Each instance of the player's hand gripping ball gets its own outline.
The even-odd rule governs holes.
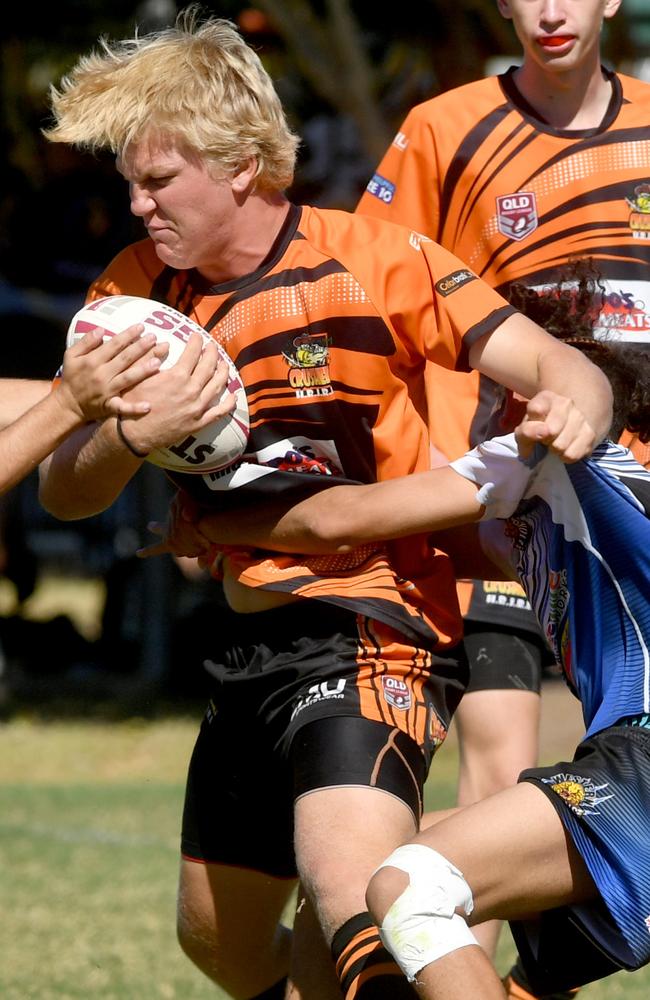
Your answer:
[[[121,332],[133,324],[142,323],[147,333],[155,332],[158,342],[169,344],[169,352],[161,367],[169,368],[178,360],[191,333],[200,333],[207,343],[214,342],[208,333],[194,321],[168,305],[141,297],[116,295],[97,300],[86,305],[75,314],[68,329],[66,347],[73,345],[89,331],[99,327],[110,336]],[[249,433],[249,416],[245,391],[235,366],[224,350],[217,344],[220,356],[228,363],[229,376],[225,391],[234,395],[236,405],[234,410],[202,430],[167,448],[156,449],[147,457],[148,461],[167,470],[186,472],[204,473],[222,470],[235,463],[245,451]]]

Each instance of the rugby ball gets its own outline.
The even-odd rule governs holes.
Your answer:
[[[101,328],[110,337],[137,323],[143,323],[147,333],[154,332],[158,341],[169,345],[169,352],[161,367],[165,369],[174,365],[179,358],[191,333],[200,333],[207,343],[215,342],[201,326],[169,305],[141,297],[116,295],[96,300],[87,304],[75,314],[68,328],[66,346],[71,346],[91,330]],[[217,344],[220,356],[228,363],[229,377],[224,393],[229,392],[235,397],[236,405],[233,411],[200,431],[169,447],[156,449],[147,457],[148,461],[166,470],[201,474],[222,470],[233,464],[241,457],[247,444],[249,431],[249,416],[245,391],[237,370],[225,351]]]

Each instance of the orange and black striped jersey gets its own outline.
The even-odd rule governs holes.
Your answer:
[[[424,364],[467,370],[467,352],[475,341],[495,329],[514,311],[501,297],[447,251],[401,226],[349,213],[291,206],[286,222],[266,260],[252,275],[211,287],[193,271],[177,271],[161,264],[149,239],[123,250],[91,287],[90,299],[113,294],[135,294],[166,302],[195,319],[217,339],[233,359],[247,392],[251,430],[247,453],[236,467],[217,473],[173,476],[174,480],[204,505],[233,507],[266,500],[288,490],[295,498],[339,482],[373,482],[428,468],[429,440],[423,376]],[[304,560],[261,553],[228,558],[245,584],[318,598],[356,609],[412,635],[436,634],[442,642],[456,641],[460,631],[453,595],[453,577],[447,557],[431,555],[422,539],[372,549],[363,560]]]
[[[558,131],[542,121],[517,90],[512,69],[501,76],[487,78],[444,93],[415,107],[407,116],[360,201],[358,211],[413,227],[447,248],[504,295],[511,281],[522,281],[533,287],[547,286],[561,280],[563,266],[571,256],[593,257],[604,279],[607,294],[598,325],[600,335],[614,335],[639,344],[650,344],[650,84],[610,73],[613,95],[601,126],[588,131]],[[433,443],[452,458],[466,448],[467,426],[476,406],[478,377],[465,380],[452,379],[452,392],[442,420],[434,403],[432,430]],[[450,381],[439,380],[439,392]],[[482,418],[474,436],[481,436]]]

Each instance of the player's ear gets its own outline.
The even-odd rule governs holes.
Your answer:
[[[509,0],[497,0],[497,6],[500,13],[504,18],[508,19],[512,19],[512,12],[510,6]]]
[[[258,169],[258,162],[255,157],[251,156],[238,166],[232,175],[231,180],[232,189],[237,194],[245,194],[251,189],[257,175]]]
[[[608,19],[614,16],[618,10],[621,4],[622,0],[606,0],[604,9],[603,14],[604,18]]]

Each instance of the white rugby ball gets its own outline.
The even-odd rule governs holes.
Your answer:
[[[161,367],[165,369],[174,365],[180,356],[191,333],[200,333],[208,343],[215,343],[208,333],[194,321],[168,305],[141,297],[116,295],[99,299],[86,305],[75,314],[68,329],[66,346],[71,346],[91,330],[100,327],[110,336],[121,332],[131,325],[142,322],[147,333],[154,332],[159,342],[169,344],[169,352]],[[245,450],[249,432],[249,416],[245,391],[237,370],[225,351],[217,344],[220,356],[228,362],[229,378],[225,391],[234,395],[236,403],[235,410],[200,431],[169,447],[157,449],[148,456],[148,461],[162,468],[177,472],[204,473],[222,470],[237,461]]]

